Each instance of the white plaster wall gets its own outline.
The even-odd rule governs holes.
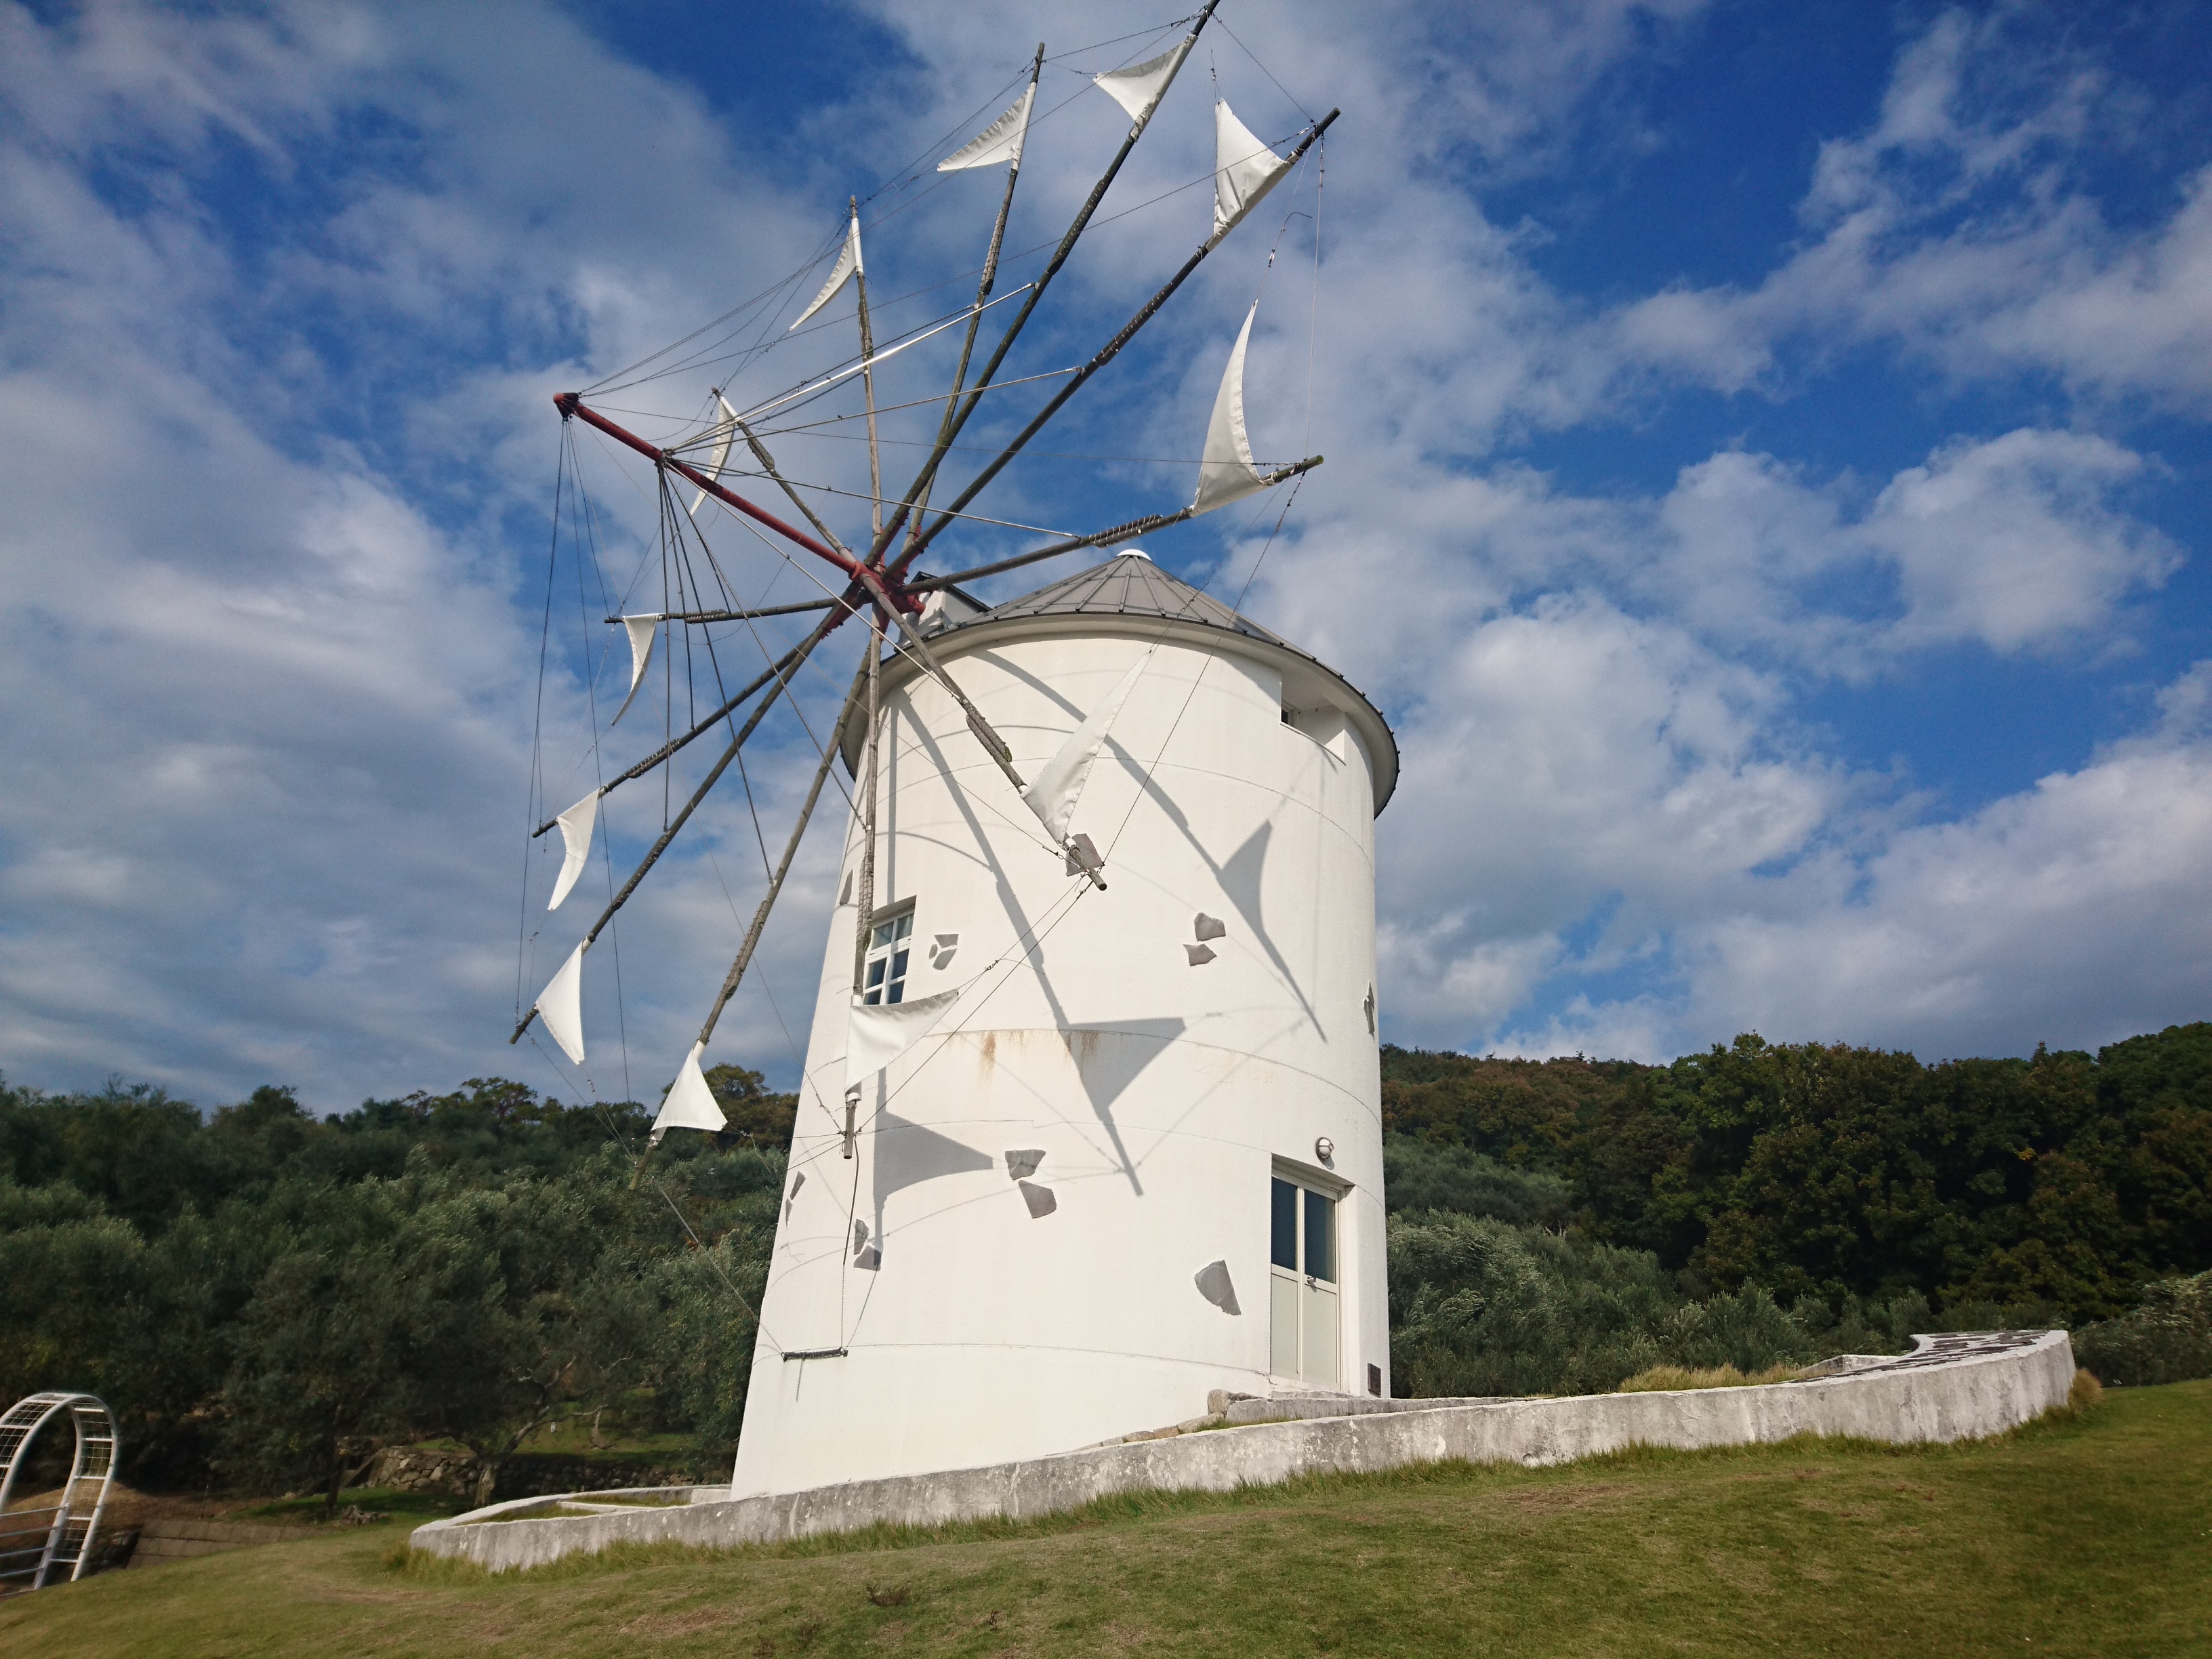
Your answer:
[[[1389,1371],[1377,1051],[1364,1006],[1373,982],[1373,774],[1358,738],[1327,704],[1349,690],[1291,662],[1302,731],[1285,723],[1279,667],[1252,653],[1108,621],[1085,634],[939,641],[957,679],[1011,744],[1027,778],[1147,648],[1154,653],[1093,772],[1073,824],[1105,854],[1108,891],[1073,878],[939,686],[899,676],[887,695],[878,908],[916,900],[908,1001],[958,985],[963,994],[939,1030],[875,1079],[865,1095],[856,1158],[842,1157],[843,1063],[856,909],[831,917],[790,1168],[805,1178],[788,1202],[773,1257],[733,1489],[740,1496],[1042,1455],[1198,1414],[1210,1389],[1268,1390],[1268,1179],[1276,1157],[1314,1167],[1317,1136],[1335,1143],[1328,1174],[1349,1186],[1340,1208],[1342,1388],[1363,1389],[1369,1363]],[[1033,1219],[1003,1160],[1021,1147],[1047,1154],[1031,1182],[1053,1192],[1055,1212]],[[1225,1261],[1243,1311],[1227,1315],[1199,1294],[1194,1276]],[[1200,910],[1227,924],[1212,963],[1192,968],[1184,951]],[[882,1250],[878,1270],[854,1265],[855,1218]],[[960,944],[943,969],[928,964],[932,936],[957,932]],[[842,1348],[841,1357],[787,1361],[786,1352]],[[858,825],[848,824],[846,867],[858,869]]]

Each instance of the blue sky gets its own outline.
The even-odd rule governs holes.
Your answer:
[[[1737,1033],[1910,1048],[1925,1058],[2094,1044],[2212,1012],[2211,150],[2207,7],[1662,4],[1353,8],[1227,2],[1009,372],[1079,361],[1203,235],[1213,90],[1270,140],[1340,105],[1324,154],[1268,201],[977,511],[1078,531],[1181,504],[1227,344],[1255,293],[1251,424],[1263,457],[1327,453],[1270,543],[1278,499],[1169,532],[1150,550],[1343,669],[1397,726],[1406,781],[1378,827],[1385,1036],[1483,1052],[1668,1056]],[[143,1077],[208,1102],[286,1081],[320,1108],[501,1070],[543,1087],[651,1095],[680,1056],[763,879],[745,799],[726,790],[623,915],[621,998],[593,955],[589,1077],[505,1032],[589,916],[541,911],[550,870],[522,851],[535,751],[552,807],[582,790],[607,641],[576,611],[573,542],[553,562],[561,611],[541,706],[538,666],[561,390],[596,381],[806,268],[860,195],[881,332],[948,311],[987,234],[997,183],[928,167],[999,110],[1040,37],[1052,55],[1012,230],[1009,283],[1032,272],[1119,138],[1121,115],[1084,77],[1171,40],[1172,15],[1076,6],[0,5],[0,1071],[52,1088]],[[817,960],[835,848],[812,846],[713,1054],[793,1073],[791,1019]],[[651,509],[610,454],[585,445],[605,576],[619,587],[652,546]],[[707,365],[605,396],[658,436],[682,432],[726,368]],[[803,731],[769,726],[748,774],[772,838],[811,767]],[[741,374],[763,394],[848,351],[845,306]],[[859,488],[865,461],[839,427],[778,436],[792,472]],[[659,830],[659,791],[608,803],[617,860]],[[1000,555],[1035,538],[977,525],[939,544],[940,568]],[[735,535],[716,550],[748,591],[806,592]],[[925,398],[948,367],[938,344],[886,368],[886,396]],[[808,684],[817,703],[849,672],[843,649]]]

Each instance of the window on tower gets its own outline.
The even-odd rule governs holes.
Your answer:
[[[909,960],[914,915],[911,903],[898,915],[881,917],[872,928],[864,975],[862,1001],[868,1006],[901,1004]]]

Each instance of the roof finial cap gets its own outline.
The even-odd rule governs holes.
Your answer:
[[[1139,548],[1134,545],[1129,545],[1116,550],[1113,556],[1119,557],[1133,556],[1151,562],[1149,556]]]

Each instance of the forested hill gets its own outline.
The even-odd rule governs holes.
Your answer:
[[[567,1108],[509,1080],[475,1079],[453,1092],[378,1101],[319,1119],[276,1086],[210,1114],[141,1085],[74,1097],[0,1085],[0,1396],[65,1388],[101,1394],[119,1413],[126,1474],[167,1486],[338,1490],[382,1444],[450,1436],[482,1458],[488,1494],[500,1466],[556,1417],[610,1415],[635,1436],[688,1436],[711,1462],[735,1442],[794,1103],[740,1067],[717,1066],[708,1077],[732,1122],[725,1135],[672,1137],[636,1179],[649,1111],[634,1103]]]
[[[480,1456],[480,1498],[556,1419],[617,1422],[635,1437],[683,1437],[711,1466],[735,1441],[795,1103],[740,1067],[708,1074],[732,1123],[723,1136],[675,1135],[637,1179],[645,1107],[568,1108],[496,1079],[317,1117],[280,1087],[209,1113],[142,1085],[69,1096],[0,1084],[0,1398],[57,1387],[100,1393],[119,1410],[129,1474],[174,1485],[338,1490],[381,1444],[450,1436]],[[1911,1332],[1998,1323],[2065,1323],[2106,1381],[2157,1382],[2212,1370],[2212,1027],[2200,1023],[2083,1053],[1923,1066],[1905,1054],[1737,1042],[1668,1065],[1488,1060],[1385,1048],[1382,1064],[1394,1389],[1403,1395],[1555,1394],[1608,1389],[1655,1365],[1759,1369],[1904,1346]]]
[[[1385,1048],[1382,1065],[1385,1132],[1435,1149],[1464,1148],[1515,1173],[1557,1179],[1561,1220],[1596,1241],[1653,1252],[1692,1294],[1758,1285],[1786,1301],[1923,1295],[1936,1302],[2037,1310],[2067,1323],[2112,1316],[2131,1305],[2146,1281],[2212,1268],[2212,1024],[2197,1022],[2113,1044],[2094,1054],[2039,1050],[2032,1060],[1967,1060],[1924,1066],[1910,1054],[1845,1047],[1769,1045],[1753,1035],[1662,1066],[1572,1058],[1536,1062]],[[1393,1161],[1392,1209],[1423,1208],[1436,1159],[1401,1141]]]

